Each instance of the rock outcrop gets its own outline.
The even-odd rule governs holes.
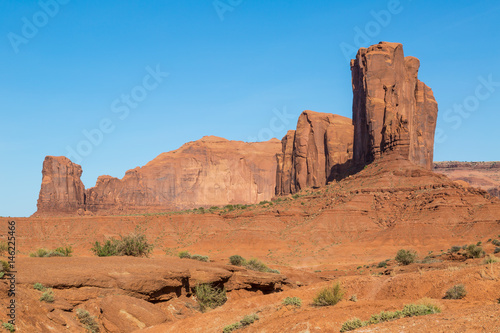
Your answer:
[[[353,127],[350,119],[337,115],[308,111],[304,111],[299,117],[296,130],[289,131],[282,140],[282,152],[277,155],[276,190],[276,195],[284,195],[294,193],[308,187],[318,187],[326,185],[330,181],[343,178],[349,170],[352,157],[352,149]]]
[[[42,183],[37,204],[38,210],[48,213],[73,213],[84,207],[85,197],[85,188],[80,178],[82,173],[82,169],[80,165],[72,163],[69,159],[63,156],[56,157],[47,155],[43,163],[42,174]]]
[[[464,182],[469,185],[486,191],[491,195],[500,198],[500,162],[462,162],[451,161],[447,162],[435,162],[433,171],[445,175],[456,182]]]
[[[85,190],[80,180],[81,168],[64,157],[47,157],[43,170],[44,178],[38,204],[37,215],[57,213],[77,213],[78,210],[101,214],[136,212],[149,212],[233,204],[252,204],[271,199],[274,195],[276,162],[275,155],[279,152],[281,144],[277,139],[259,143],[247,143],[239,141],[231,141],[213,136],[203,138],[197,141],[187,143],[177,150],[161,154],[146,165],[127,171],[122,179],[109,176],[100,176],[94,187]],[[50,161],[65,161],[56,164]]]
[[[376,158],[387,152],[396,152],[414,163],[431,170],[433,158],[434,135],[437,118],[437,105],[431,89],[417,79],[420,64],[417,58],[404,56],[402,44],[396,43],[381,42],[368,48],[360,48],[355,59],[351,60],[353,95],[354,153],[354,165],[361,166],[371,162]]]

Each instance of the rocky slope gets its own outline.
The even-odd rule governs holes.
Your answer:
[[[162,154],[144,166],[127,171],[122,179],[109,176],[100,176],[94,187],[84,190],[80,180],[81,168],[64,157],[45,157],[42,184],[36,215],[64,213],[84,213],[111,214],[133,212],[147,212],[231,204],[252,204],[273,198],[275,187],[274,183],[276,166],[275,154],[279,152],[281,144],[277,139],[259,143],[248,143],[228,140],[212,136],[188,143],[176,150]]]
[[[414,163],[421,165],[431,170],[433,158],[434,135],[438,108],[431,89],[417,79],[420,62],[416,57],[404,57],[402,44],[396,43],[381,42],[368,48],[360,48],[355,59],[351,60],[353,95],[354,153],[354,164],[361,166],[372,161],[377,157],[386,152],[393,151],[398,153]]]
[[[453,180],[465,182],[471,186],[483,189],[489,193],[489,194],[500,198],[500,162],[461,162],[452,161],[448,162],[435,162],[433,166],[435,172],[443,174]]]
[[[335,179],[340,180],[346,176],[350,168],[350,162],[352,158],[352,148],[353,128],[352,121],[348,118],[337,115],[308,111],[304,111],[299,117],[296,130],[288,132],[282,140],[282,152],[277,155],[276,190],[276,195],[284,195],[297,192],[308,187],[320,187]]]

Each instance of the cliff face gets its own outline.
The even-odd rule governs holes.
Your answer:
[[[276,195],[284,195],[294,193],[308,187],[318,187],[326,185],[328,181],[343,178],[348,172],[352,155],[352,149],[353,127],[349,118],[331,114],[305,111],[299,117],[296,131],[289,131],[282,141],[282,152],[277,155],[276,190]]]
[[[80,209],[100,214],[159,211],[236,203],[243,204],[252,204],[271,199],[274,195],[276,162],[275,155],[279,152],[281,144],[277,139],[259,143],[247,143],[214,137],[206,137],[198,141],[187,143],[177,150],[161,154],[145,166],[127,171],[124,177],[120,179],[109,176],[100,176],[94,187],[84,190],[80,178],[82,172],[81,167],[74,164],[64,157],[50,158],[65,160],[76,169],[70,172],[65,169],[44,166],[44,177],[38,207],[37,215],[49,214],[58,211],[57,207],[64,206],[63,213],[75,213]],[[55,179],[69,179],[59,187],[53,185]],[[79,183],[78,192],[66,184]],[[69,189],[68,193],[64,192],[65,187]]]
[[[438,108],[431,89],[417,79],[420,64],[418,59],[413,57],[404,57],[402,44],[382,42],[367,48],[360,48],[355,59],[351,60],[353,95],[354,153],[354,163],[358,166],[362,166],[387,152],[396,152],[414,163],[431,170],[433,157],[434,134],[436,125]]]
[[[80,165],[72,163],[68,158],[61,156],[57,157],[51,156],[47,156],[43,162],[42,175],[42,183],[37,204],[38,211],[43,211],[49,213],[73,213],[84,207],[85,195],[85,188],[80,178],[82,173],[82,169]]]
[[[500,198],[500,162],[462,162],[451,161],[447,162],[435,162],[433,166],[434,168],[434,172],[440,173],[457,182],[464,182],[473,187],[476,187],[487,191],[490,195],[495,196]]]

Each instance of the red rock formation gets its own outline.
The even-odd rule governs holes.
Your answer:
[[[84,207],[85,188],[80,178],[82,173],[82,169],[80,165],[72,163],[68,158],[62,156],[56,157],[47,155],[43,163],[41,188],[37,205],[38,211],[42,211],[48,213],[74,213],[79,209]]]
[[[368,48],[360,48],[355,59],[351,60],[353,95],[354,151],[354,162],[358,167],[370,162],[385,152],[396,152],[413,162],[430,170],[432,166],[434,138],[434,134],[437,118],[437,104],[433,96],[432,90],[417,79],[419,60],[413,57],[404,57],[402,44],[396,43],[381,42]]]
[[[308,111],[304,111],[299,118],[296,131],[289,131],[282,141],[282,153],[277,155],[276,194],[281,195],[294,193],[307,187],[318,187],[326,185],[328,181],[342,178],[347,174],[352,156],[352,149],[353,127],[350,119],[337,115]]]
[[[67,161],[75,169],[44,166],[44,179],[40,196],[37,215],[50,214],[55,212],[76,213],[79,208],[98,214],[137,212],[148,212],[234,204],[251,204],[270,199],[274,196],[276,164],[275,154],[280,151],[280,142],[276,139],[259,143],[247,143],[239,141],[232,141],[215,137],[205,137],[201,140],[187,143],[177,150],[161,154],[146,165],[127,171],[124,177],[120,179],[109,176],[100,176],[94,187],[86,190],[84,199],[83,185],[80,180],[81,168],[64,157],[59,157],[55,159]],[[68,179],[68,185],[54,186],[54,178],[57,184],[62,183],[58,179]],[[79,184],[78,191],[74,190],[74,182]]]

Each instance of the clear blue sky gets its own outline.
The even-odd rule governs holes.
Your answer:
[[[98,175],[107,174],[121,178],[128,169],[143,165],[158,155],[206,135],[215,135],[234,140],[266,140],[271,135],[280,139],[288,129],[295,128],[297,116],[305,109],[351,116],[352,97],[349,58],[355,55],[353,50],[383,41],[403,42],[405,54],[421,59],[419,78],[432,88],[439,105],[439,139],[435,146],[435,160],[487,161],[500,159],[499,123],[500,87],[500,3],[496,1],[399,1],[255,0],[187,0],[137,1],[26,0],[0,2],[0,98],[2,117],[0,137],[0,216],[28,216],[34,212],[41,182],[42,161],[46,155],[68,155],[68,147],[88,154],[80,162],[84,170],[82,180],[87,188],[94,185]],[[100,125],[109,133],[94,137],[96,144],[89,147],[81,143],[86,139],[83,132],[98,129]],[[273,120],[277,112],[293,115]],[[148,73],[157,71],[156,80]],[[125,101],[132,94],[136,100]]]

